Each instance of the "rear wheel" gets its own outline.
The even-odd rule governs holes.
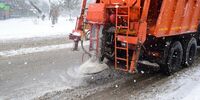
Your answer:
[[[182,68],[181,65],[182,60],[183,56],[183,49],[181,43],[178,41],[177,41],[173,43],[170,48],[169,51],[166,63],[163,67],[162,65],[162,69],[163,71],[166,75],[170,75],[179,70]]]
[[[184,66],[188,67],[192,65],[195,59],[195,58],[197,51],[197,42],[195,38],[191,38],[189,42],[188,42],[184,48],[185,50],[184,54],[183,61]]]

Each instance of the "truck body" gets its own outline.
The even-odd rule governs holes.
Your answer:
[[[99,58],[99,61],[103,61],[104,57],[114,62],[116,70],[117,69],[132,73],[140,71],[141,66],[146,66],[159,67],[165,74],[170,74],[180,69],[184,66],[189,66],[193,63],[197,51],[197,47],[200,43],[200,0],[96,0],[96,3],[89,4],[86,12],[85,9],[87,0],[82,0],[82,6],[81,15],[78,19],[76,28],[73,33],[79,33],[78,38],[70,38],[75,40],[85,36],[84,27],[87,23],[91,28],[90,39],[90,51],[95,51],[95,55]]]

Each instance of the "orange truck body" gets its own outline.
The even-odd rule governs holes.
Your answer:
[[[83,23],[84,16],[86,16],[87,24],[94,25],[94,24],[107,26],[105,25],[112,23],[115,27],[115,31],[114,33],[115,37],[113,46],[115,49],[115,66],[118,70],[118,60],[126,61],[126,67],[124,68],[121,67],[120,69],[133,73],[136,71],[137,64],[140,56],[142,47],[146,44],[151,44],[147,41],[149,37],[154,37],[158,39],[160,38],[177,37],[187,34],[196,33],[198,29],[200,21],[200,0],[96,0],[96,3],[89,4],[87,14],[83,10],[86,6],[86,0],[83,0],[82,11],[80,19],[79,17],[80,22],[76,25],[79,26],[76,30],[84,30],[80,27]],[[122,49],[126,51],[126,55],[125,59],[117,57],[118,49]],[[118,46],[118,41],[119,41],[128,44],[126,45],[131,45],[124,48]],[[161,55],[160,51],[155,51],[149,50],[149,54],[155,52],[153,56],[157,55],[157,56]],[[130,59],[130,55],[132,56]]]
[[[200,0],[148,0],[150,1],[150,5],[148,13],[149,14],[147,20],[148,30],[147,34],[148,33],[154,36],[159,37],[171,36],[175,35],[184,34],[189,32],[193,32],[197,31],[197,29],[200,19]],[[130,7],[133,5],[134,1],[138,2],[136,6],[135,5],[132,9],[130,16],[132,20],[136,20],[139,21],[139,16],[141,16],[140,10],[141,2],[146,0],[99,0],[101,4],[96,3],[89,6],[89,11],[87,17],[88,20],[93,21],[99,23],[103,23],[105,20],[105,10],[104,8],[108,7],[108,8],[112,6],[114,4],[122,4],[126,3],[126,4],[130,3]],[[158,1],[162,1],[162,4],[158,4],[161,3]]]
[[[164,0],[156,25],[151,27],[155,29],[152,29],[152,35],[156,36],[157,37],[169,36],[183,34],[190,32],[196,32],[199,23],[200,17],[200,0]]]

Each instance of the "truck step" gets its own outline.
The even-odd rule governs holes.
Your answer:
[[[123,42],[131,44],[138,44],[138,37],[134,37],[130,36],[126,37],[128,36],[119,35],[115,38],[117,38],[117,40]]]
[[[152,67],[157,68],[161,67],[160,66],[159,64],[150,62],[146,60],[142,60],[144,61],[138,61],[138,64],[140,64]]]
[[[116,47],[116,49],[123,50],[127,50],[127,48],[123,47]]]
[[[116,16],[120,17],[128,17],[128,15],[124,14],[121,14]]]
[[[127,61],[127,59],[123,58],[116,57],[118,58],[115,59],[123,61]]]
[[[130,27],[126,26],[117,26],[118,29],[128,29]]]

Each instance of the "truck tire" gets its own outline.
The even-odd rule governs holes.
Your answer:
[[[167,63],[163,66],[160,67],[162,67],[162,71],[165,73],[163,74],[170,75],[179,70],[183,67],[181,66],[183,55],[183,50],[182,45],[179,41],[175,41],[177,42],[172,43],[170,48],[169,51],[168,56],[166,62]]]
[[[191,38],[189,42],[188,42],[184,48],[185,49],[183,59],[183,65],[186,67],[188,67],[192,65],[195,59],[195,58],[197,51],[197,42],[195,38],[193,38],[195,37]]]

